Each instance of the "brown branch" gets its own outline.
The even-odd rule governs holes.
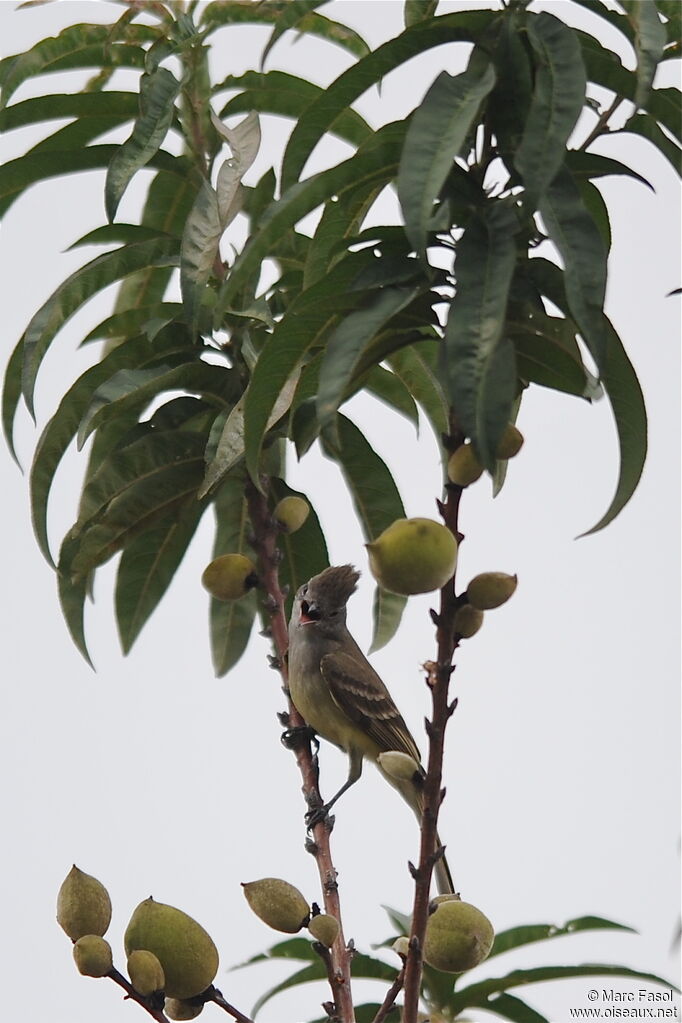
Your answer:
[[[254,1023],[253,1020],[242,1013],[229,1003],[228,1003],[219,990],[213,988],[211,997],[206,1000],[214,1003],[234,1018],[239,1023]]]
[[[132,985],[116,968],[112,967],[107,976],[126,991],[127,998],[136,1002],[144,1009],[159,1023],[169,1023],[168,1018],[161,1009],[154,1005],[154,996],[142,996],[134,989]]]
[[[266,498],[249,480],[246,485],[246,495],[254,537],[254,548],[258,557],[260,579],[267,595],[266,609],[269,614],[272,639],[285,689],[288,695],[286,657],[288,646],[288,633],[285,609],[285,599],[280,586],[278,568],[277,533]],[[313,841],[306,845],[315,857],[321,882],[325,912],[335,917],[339,925],[339,932],[330,953],[331,965],[329,976],[336,1013],[342,1023],[356,1023],[350,984],[350,966],[353,950],[347,947],[343,933],[336,869],[333,864],[330,847],[330,830],[325,822],[321,822],[313,828]],[[308,806],[323,805],[318,786],[317,771],[308,738],[295,743],[294,753],[303,781],[303,793]],[[288,696],[288,724],[293,728],[302,727],[306,724]]]
[[[405,975],[405,966],[404,966],[397,975],[392,985],[388,990],[384,1000],[371,1023],[383,1023],[389,1013],[393,1007],[396,999],[403,987]]]
[[[442,768],[446,727],[457,703],[449,703],[448,695],[450,678],[453,671],[452,663],[457,644],[454,626],[454,618],[458,604],[455,592],[455,570],[452,577],[441,590],[439,613],[431,615],[436,625],[437,661],[426,663],[427,680],[432,696],[432,717],[427,723],[429,752],[423,791],[423,806],[419,864],[413,871],[415,891],[409,949],[405,967],[403,1023],[417,1023],[423,966],[422,951],[429,910],[431,877],[434,864],[442,852],[437,847],[437,825],[440,806],[444,793],[442,786]],[[446,525],[460,543],[464,538],[457,526],[462,487],[447,483],[445,503],[439,502],[439,509]],[[453,451],[464,442],[464,437],[451,413],[450,435],[444,441],[448,450]]]
[[[592,142],[601,135],[609,131],[608,122],[612,115],[624,100],[624,97],[616,95],[610,107],[602,113],[598,119],[596,124],[582,144],[578,147],[580,151],[585,151]]]

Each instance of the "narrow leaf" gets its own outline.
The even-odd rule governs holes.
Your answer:
[[[355,383],[358,388],[383,402],[390,408],[402,415],[418,430],[419,422],[419,415],[417,406],[409,390],[399,377],[388,369],[380,365],[375,365]]]
[[[33,415],[33,396],[36,377],[44,355],[58,331],[79,308],[95,294],[110,284],[138,270],[152,266],[172,266],[178,263],[177,243],[171,239],[157,239],[129,245],[97,257],[68,277],[36,313],[27,327],[24,336],[23,392],[28,409]]]
[[[611,225],[607,207],[601,192],[591,181],[577,179],[577,184],[584,207],[597,227],[607,256],[610,252],[612,240]]]
[[[444,358],[445,380],[452,406],[461,427],[474,444],[482,464],[493,473],[495,466],[495,452],[502,433],[508,421],[516,384],[516,374],[513,347],[504,334],[507,300],[516,260],[515,235],[517,224],[515,210],[497,201],[471,222],[459,243],[456,264],[457,290],[449,312],[445,337]]]
[[[550,1021],[532,1008],[528,1004],[512,995],[503,993],[487,1001],[487,1008],[492,1012],[501,1017],[514,1023],[550,1023]]]
[[[180,279],[184,310],[188,321],[195,330],[198,321],[202,296],[218,255],[219,245],[223,230],[217,193],[208,181],[204,181],[186,223],[182,238]]]
[[[104,93],[62,93],[33,97],[11,105],[0,112],[0,131],[5,132],[31,124],[68,118],[91,119],[96,122],[116,116],[119,122],[135,118],[138,110],[138,99],[135,93],[111,90]]]
[[[585,98],[586,76],[579,43],[574,31],[552,15],[544,12],[529,16],[526,24],[528,37],[536,57],[535,78],[531,103],[524,132],[514,160],[525,186],[524,204],[530,212],[536,209],[546,190],[563,163],[567,141],[580,115]]]
[[[682,177],[682,150],[677,142],[667,136],[659,126],[654,117],[647,113],[640,113],[629,119],[622,132],[631,132],[649,140],[670,163],[678,175]]]
[[[459,11],[417,23],[393,39],[380,46],[353,65],[333,82],[315,102],[311,104],[298,121],[290,137],[282,164],[282,188],[287,189],[300,179],[304,166],[317,143],[330,128],[340,113],[347,108],[368,89],[395,68],[405,63],[411,58],[436,46],[455,41],[475,42],[497,15],[492,11]]]
[[[318,418],[323,425],[331,419],[341,403],[362,356],[370,341],[397,313],[406,308],[419,293],[422,287],[418,285],[382,289],[362,308],[349,313],[341,322],[328,339],[320,371],[317,402]]]
[[[436,370],[440,346],[440,341],[425,341],[418,344],[407,346],[389,356],[388,363],[392,370],[406,385],[428,419],[437,438],[448,431],[448,403]]]
[[[263,51],[261,59],[261,68],[263,67],[272,48],[286,31],[295,27],[303,20],[305,16],[324,4],[327,0],[288,0],[288,2],[281,10],[271,34]]]
[[[569,171],[563,169],[555,178],[540,206],[540,211],[549,235],[564,261],[566,293],[571,313],[578,324],[583,338],[601,371],[604,366],[607,344],[603,316],[603,306],[606,282],[606,250],[597,226],[585,207],[577,187]]]
[[[206,507],[192,497],[161,524],[143,532],[129,543],[123,551],[116,574],[115,610],[120,640],[124,654],[128,653],[143,627],[163,597],[173,579]]]
[[[567,150],[566,155],[566,166],[576,180],[585,179],[590,179],[611,175],[623,175],[632,177],[646,186],[653,192],[655,191],[652,184],[644,177],[638,173],[632,168],[623,164],[619,161],[596,153],[580,150]],[[628,130],[632,130],[630,127],[632,120],[628,124]]]
[[[13,351],[6,368],[3,382],[2,403],[2,410],[3,430],[6,442],[15,461],[19,465],[14,442],[14,422],[21,394],[21,385],[23,361],[23,339],[19,340]]]
[[[210,628],[213,665],[217,677],[221,677],[228,673],[240,659],[248,644],[257,610],[257,595],[254,590],[240,600],[226,602],[210,598]],[[228,553],[240,553],[251,556],[248,540],[250,525],[244,493],[244,477],[236,475],[225,479],[215,495],[214,502],[216,521],[216,534],[213,549],[213,558]]]
[[[637,56],[637,86],[634,102],[636,108],[646,108],[658,64],[662,60],[667,38],[665,27],[661,21],[655,2],[625,0],[624,6],[634,27],[635,37],[635,49]]]
[[[371,446],[357,426],[340,413],[337,417],[338,430],[337,434],[339,445],[333,450],[323,441],[325,453],[339,464],[351,495],[364,536],[368,542],[374,539],[396,519],[405,517],[404,506],[390,470]],[[387,643],[397,631],[407,598],[392,599],[383,596],[375,598],[372,649],[377,649]]]
[[[404,0],[403,13],[405,27],[408,28],[420,22],[428,19],[434,16],[438,5],[438,0]]]
[[[397,185],[406,231],[418,254],[425,259],[427,239],[435,202],[450,171],[454,158],[458,156],[483,99],[489,94],[495,83],[495,73],[492,65],[486,62],[472,62],[467,70],[454,77],[444,71],[437,77],[413,115],[406,135],[401,157]]]
[[[389,592],[377,585],[374,592],[373,609],[373,616],[374,628],[372,642],[368,652],[372,653],[384,647],[393,637],[397,633],[407,601],[407,597]]]
[[[94,327],[83,339],[81,344],[85,345],[95,341],[115,341],[119,342],[140,333],[145,333],[147,328],[151,325],[162,324],[166,325],[174,320],[178,320],[182,314],[182,307],[179,303],[169,302],[164,302],[127,309],[123,312],[115,313],[106,318]]]
[[[559,926],[545,924],[529,925],[523,925],[511,928],[496,934],[489,958],[529,944],[587,931],[604,930],[616,930],[631,933],[636,933],[631,927],[603,918],[592,916],[586,916],[570,920],[566,924]]]
[[[75,645],[90,667],[94,668],[86,643],[84,621],[84,609],[88,588],[88,578],[73,580],[67,575],[63,573],[58,573],[58,585],[60,605],[69,633]],[[69,538],[67,536],[62,547],[62,553],[68,549]]]
[[[108,167],[105,188],[105,205],[107,216],[110,222],[114,220],[119,203],[131,179],[140,168],[146,165],[154,154],[158,151],[168,132],[174,116],[174,103],[180,89],[180,83],[170,71],[161,66],[150,74],[143,74],[140,81],[139,112],[131,136],[118,148]]]

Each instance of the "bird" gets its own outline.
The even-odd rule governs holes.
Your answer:
[[[333,804],[360,778],[365,757],[372,760],[389,783],[396,788],[420,821],[423,805],[422,791],[424,772],[418,747],[384,683],[353,638],[346,625],[346,605],[358,582],[359,574],[351,564],[328,567],[301,586],[295,596],[289,625],[288,682],[291,699],[306,723],[320,736],[340,748],[349,757],[349,770],[346,782],[321,810],[325,816]],[[452,878],[445,856],[441,856],[435,863],[436,883],[441,894],[454,893]],[[380,762],[388,752],[402,754],[402,763],[414,762],[414,771],[386,771]]]

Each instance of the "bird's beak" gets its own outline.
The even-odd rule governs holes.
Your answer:
[[[314,602],[303,601],[301,601],[299,623],[303,625],[313,623],[320,620],[321,615]]]

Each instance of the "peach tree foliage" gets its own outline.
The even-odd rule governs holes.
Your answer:
[[[283,626],[295,588],[328,564],[324,532],[314,510],[297,533],[277,536],[269,512],[291,490],[286,481],[285,449],[302,458],[315,442],[339,466],[368,543],[405,512],[398,489],[384,461],[342,409],[361,390],[415,423],[421,411],[441,444],[443,462],[468,439],[499,491],[507,465],[495,458],[500,438],[531,387],[545,387],[590,403],[604,394],[613,409],[621,462],[615,495],[593,531],[603,528],[622,510],[637,486],[646,454],[646,413],[639,383],[616,329],[603,312],[611,234],[608,211],[596,183],[605,175],[628,175],[651,187],[620,155],[628,134],[640,135],[680,170],[680,91],[653,86],[657,65],[680,54],[680,8],[675,0],[623,0],[616,8],[595,0],[573,0],[619,29],[634,53],[632,71],[593,34],[569,28],[556,13],[537,12],[524,0],[439,15],[437,2],[405,0],[403,32],[372,50],[356,32],[324,14],[317,0],[141,2],[126,4],[113,25],[77,24],[0,63],[1,131],[44,123],[46,138],[0,168],[0,214],[32,185],[58,175],[101,169],[107,222],[73,243],[106,245],[107,250],[70,275],[37,310],[10,357],[4,382],[3,423],[9,446],[20,400],[32,411],[36,379],[50,344],[75,313],[109,284],[120,285],[111,314],[76,343],[93,344],[93,364],[69,387],[38,440],[30,472],[31,507],[38,545],[56,570],[61,607],[73,640],[87,659],[83,606],[98,568],[118,554],[115,607],[122,647],[127,653],[170,584],[204,513],[215,515],[215,556],[232,551],[256,557],[264,588],[236,602],[210,604],[212,651],[217,675],[236,666],[257,620],[271,632],[278,661],[284,666]],[[541,967],[470,983],[408,960],[404,973],[375,956],[357,954],[351,971],[405,989],[404,1020],[415,1021],[418,1001],[449,1019],[476,1005],[510,1020],[543,1020],[509,989],[537,981],[602,973],[640,975],[611,965]],[[353,103],[393,69],[446,43],[468,59],[459,75],[440,71],[408,117],[372,128]],[[315,36],[319,46],[340,45],[352,57],[348,69],[324,89],[301,76],[262,68],[279,38],[289,31]],[[46,507],[57,468],[69,444],[93,438],[75,521],[56,555],[48,548]],[[246,22],[272,27],[259,68],[213,81],[206,58],[215,38]],[[245,184],[260,144],[259,113],[279,115],[293,124],[286,147],[259,180]],[[525,925],[497,935],[492,954],[575,931],[619,925],[585,916],[561,928]],[[448,668],[455,650],[453,580],[437,614],[440,714],[446,721]],[[329,973],[318,947],[296,936],[267,952],[303,963],[291,979],[264,995]],[[373,648],[387,644],[398,628],[406,598],[375,589]],[[116,213],[132,177],[144,166],[153,172],[138,223],[121,223]],[[328,132],[350,144],[352,155],[323,171],[303,175],[309,157]],[[395,189],[401,212],[395,223],[365,226],[374,201],[386,187]],[[87,83],[73,92],[49,92],[50,72],[88,70]],[[236,255],[222,241],[237,214],[248,222],[248,239]],[[462,488],[445,482],[443,516],[455,533]],[[385,1004],[355,1006],[357,1021],[398,1018],[388,995]],[[109,88],[117,67],[138,70],[138,92]],[[14,91],[30,79],[45,81],[45,94],[13,102]],[[121,145],[99,140],[121,125],[129,134]],[[311,234],[297,228],[313,210],[321,214]],[[391,915],[398,933],[409,933],[409,919]],[[347,1023],[354,1008],[337,1004],[335,1011]],[[169,286],[179,281],[180,301],[168,299]],[[69,121],[50,135],[50,121]],[[179,139],[181,156],[166,146]]]

